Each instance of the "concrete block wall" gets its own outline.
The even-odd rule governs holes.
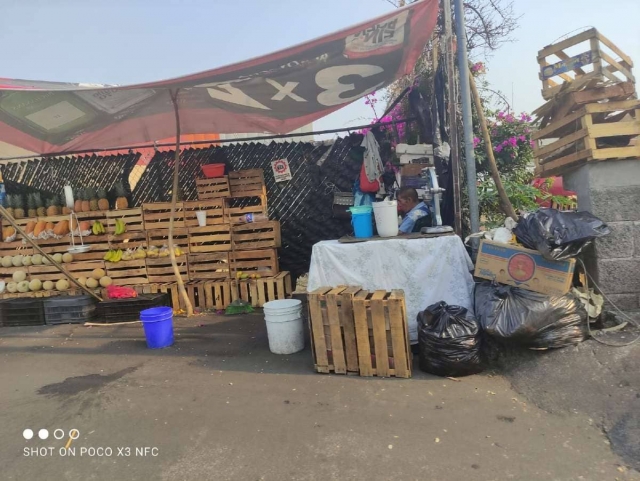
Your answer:
[[[612,231],[610,235],[595,242],[595,246],[585,253],[585,262],[589,271],[605,294],[621,309],[640,309],[640,160],[630,160],[591,162],[584,165],[564,176],[564,187],[578,193],[578,210],[588,210],[608,224]]]

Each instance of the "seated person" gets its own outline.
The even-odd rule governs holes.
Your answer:
[[[397,194],[397,199],[398,211],[404,215],[403,220],[399,228],[400,233],[405,234],[415,232],[419,232],[422,227],[431,226],[431,216],[428,206],[418,198],[417,192],[414,188],[404,187],[399,190]]]

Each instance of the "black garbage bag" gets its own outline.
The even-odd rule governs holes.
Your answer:
[[[460,376],[474,374],[482,371],[484,367],[481,350],[482,338],[481,330],[478,322],[472,314],[465,308],[457,306],[449,306],[445,301],[432,305],[418,314],[417,318],[419,333],[420,355],[419,365],[421,370],[440,376]]]
[[[503,341],[528,347],[543,348],[558,348],[582,342],[588,337],[587,326],[587,312],[579,298],[570,293],[560,297],[550,296],[514,287],[487,282],[483,282],[475,286],[475,310],[477,318],[486,334]]]
[[[602,221],[588,212],[565,212],[549,208],[541,208],[534,212],[526,214],[518,222],[514,230],[517,238],[525,247],[539,251],[547,260],[562,260],[574,257],[582,251],[593,239],[610,234],[610,228]]]

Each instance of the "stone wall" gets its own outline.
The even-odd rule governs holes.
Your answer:
[[[564,176],[564,187],[578,194],[578,209],[589,211],[607,223],[613,232],[601,240],[597,240],[594,247],[587,251],[585,257],[587,268],[607,296],[621,309],[640,309],[640,160],[623,160],[619,161],[590,162]]]

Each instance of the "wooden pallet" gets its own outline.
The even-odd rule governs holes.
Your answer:
[[[143,204],[142,208],[144,225],[144,229],[147,230],[168,229],[170,221],[171,203],[149,203],[147,204]],[[176,205],[176,210],[174,214],[174,228],[184,228],[185,226],[184,220],[183,203],[179,201]]]
[[[369,292],[357,287],[342,287],[333,288],[327,287],[321,288],[309,294],[310,328],[315,366],[318,372],[333,372],[337,373],[358,372],[362,376],[400,377],[407,378],[411,377],[411,357],[404,295],[403,291],[381,291]]]
[[[231,285],[228,279],[223,281],[189,282],[185,284],[185,289],[193,308],[202,310],[205,309],[212,309],[221,310],[226,308],[231,302]],[[166,283],[164,284],[152,284],[151,287],[152,292],[158,292],[169,293],[171,300],[171,305],[175,311],[187,309],[179,293],[179,289],[176,283]]]
[[[291,275],[288,271],[284,271],[275,276],[257,279],[235,280],[232,281],[232,300],[240,299],[250,304],[254,307],[263,307],[265,303],[276,300],[281,300],[289,298],[292,293]]]
[[[130,233],[145,230],[142,209],[140,208],[133,208],[131,209],[126,209],[114,211],[109,211],[106,213],[107,223],[105,227],[109,235],[115,235],[115,230],[116,226],[115,222],[119,217],[126,225],[126,233]]]
[[[277,221],[268,221],[266,222],[252,223],[233,226],[231,236],[233,250],[253,250],[267,248],[277,248],[281,247],[281,236],[280,223]]]
[[[77,262],[73,262],[63,264],[63,267],[68,271],[73,274],[76,279],[82,277],[86,278],[91,276],[94,269],[101,269],[106,270],[104,261],[87,261]],[[55,266],[49,265],[41,265],[37,266],[29,266],[29,274],[30,278],[34,278],[43,281],[53,281],[55,282],[61,279],[66,279],[66,276],[58,270]]]
[[[148,284],[148,278],[145,259],[135,259],[137,260],[121,261],[116,263],[106,262],[106,268],[107,274],[112,280],[114,285],[122,286],[125,285],[129,285]]]
[[[188,254],[188,260],[189,278],[191,281],[214,280],[222,280],[230,278],[230,267],[228,253],[225,252],[212,253]]]
[[[552,45],[547,46],[538,52],[538,62],[540,66],[540,72],[539,77],[543,84],[542,95],[545,100],[549,100],[560,92],[575,91],[585,88],[590,88],[603,81],[614,83],[629,81],[635,84],[635,79],[632,73],[633,61],[612,42],[593,27],[581,33]]]
[[[250,274],[259,274],[263,277],[277,276],[279,269],[278,258],[276,249],[264,249],[262,250],[240,251],[231,252],[229,255],[231,270],[231,276],[234,280],[239,272]]]
[[[262,196],[266,196],[266,190],[263,171],[262,169],[250,169],[246,170],[236,171],[229,173],[229,180],[231,197]]]
[[[256,214],[267,215],[267,201],[266,196],[257,196],[233,198],[229,198],[225,199],[225,210],[224,210],[226,221],[232,224],[236,224],[245,223],[240,219],[246,214]]]
[[[170,257],[163,257],[159,258],[145,258],[148,279],[149,283],[168,283],[177,281],[172,265]],[[180,274],[184,282],[188,281],[188,269],[187,256],[185,255],[176,257],[176,260]]]
[[[196,179],[196,186],[198,198],[200,200],[206,200],[230,197],[230,189],[228,177],[224,176],[225,177],[214,178]]]
[[[168,229],[156,229],[147,231],[147,243],[148,247],[154,246],[160,248],[164,246],[168,246],[168,236],[169,232]],[[174,246],[178,246],[183,250],[185,254],[189,252],[189,231],[185,228],[175,228],[173,234],[173,240]]]
[[[216,199],[188,202],[183,202],[185,224],[187,228],[195,227],[199,227],[199,225],[196,214],[197,210],[206,210],[206,221],[207,225],[215,225],[225,223],[224,210],[224,201],[221,197],[220,199]]]
[[[148,246],[148,241],[147,232],[143,231],[133,231],[118,235],[112,234],[108,235],[108,243],[111,249],[115,250],[119,249],[123,250],[130,249],[136,249],[142,246],[145,250]]]
[[[588,104],[563,119],[535,132],[532,137],[538,145],[534,148],[535,170],[537,176],[548,176],[560,174],[584,162],[623,158],[640,158],[640,100],[633,99],[624,101]],[[605,139],[618,146],[607,147],[601,143]]]
[[[231,233],[229,224],[219,224],[202,227],[195,227],[189,228],[189,253],[195,253],[227,252],[231,250]]]

